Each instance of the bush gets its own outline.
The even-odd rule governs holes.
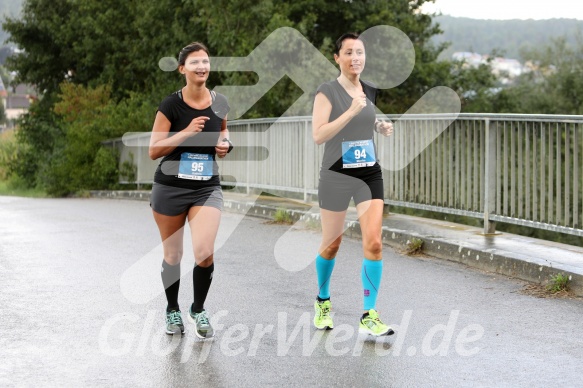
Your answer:
[[[59,95],[52,99],[45,96],[38,104],[34,104],[20,124],[23,129],[17,138],[17,151],[15,157],[3,158],[13,160],[7,171],[13,171],[32,187],[42,187],[50,196],[66,196],[83,190],[116,188],[121,174],[129,181],[136,181],[136,166],[126,164],[119,168],[119,156],[116,150],[106,148],[100,143],[107,139],[120,137],[127,132],[140,132],[149,131],[153,122],[155,107],[142,97],[132,94],[124,100],[116,101],[112,99],[110,86],[104,85],[92,88],[65,82],[60,86]]]
[[[118,163],[119,156],[117,151],[112,148],[101,147],[97,152],[93,165],[93,182],[95,185],[94,189],[108,189],[115,188],[118,183],[119,172]]]
[[[121,166],[119,173],[120,177],[126,182],[133,184],[137,181],[137,168],[134,162],[134,155],[130,151],[129,156],[129,160],[124,161]]]
[[[14,135],[13,131],[12,131],[1,134],[0,137],[0,180],[8,180],[13,174],[11,169],[11,165],[16,161],[17,155],[17,144]]]

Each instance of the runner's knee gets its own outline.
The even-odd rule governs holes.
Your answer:
[[[340,247],[341,242],[341,238],[338,238],[331,243],[327,246],[322,248],[322,256],[330,258],[335,257]]]
[[[194,250],[194,253],[196,264],[203,267],[207,267],[214,262],[213,261],[213,249],[209,247],[201,247]]]
[[[379,237],[378,239],[374,239],[367,241],[364,245],[364,249],[365,251],[370,253],[373,255],[378,255],[382,253],[382,243]]]
[[[183,250],[173,250],[168,252],[168,251],[164,253],[164,261],[171,265],[175,265],[179,263],[180,263],[181,260],[183,255]]]

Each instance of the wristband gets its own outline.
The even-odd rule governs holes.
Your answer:
[[[233,143],[227,138],[223,138],[222,140],[223,142],[227,142],[229,143],[229,147],[227,153],[230,153],[234,147]]]

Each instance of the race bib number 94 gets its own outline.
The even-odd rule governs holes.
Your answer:
[[[211,179],[213,172],[213,161],[210,154],[206,154],[188,153],[186,152],[181,154],[181,158],[179,166],[178,177],[183,179],[198,180],[207,180]]]
[[[374,146],[372,139],[367,139],[369,140],[347,141],[342,143],[342,152],[343,168],[348,168],[369,167],[374,165],[376,161]]]

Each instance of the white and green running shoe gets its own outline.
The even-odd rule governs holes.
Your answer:
[[[190,322],[194,323],[196,328],[195,333],[199,338],[209,338],[214,336],[214,331],[211,325],[210,325],[208,313],[204,310],[199,313],[194,313],[191,306],[189,311],[189,315],[188,317]]]
[[[365,317],[360,319],[359,329],[359,333],[367,334],[375,336],[390,335],[394,334],[394,330],[389,326],[383,323],[380,319],[376,310],[370,309]]]
[[[185,330],[182,319],[180,310],[172,310],[166,313],[166,333],[170,335],[177,334],[183,334]]]
[[[334,325],[331,316],[330,317],[331,304],[330,300],[327,300],[320,302],[317,299],[314,304],[315,313],[314,322],[314,326],[318,329],[327,329],[325,330],[333,329]]]

